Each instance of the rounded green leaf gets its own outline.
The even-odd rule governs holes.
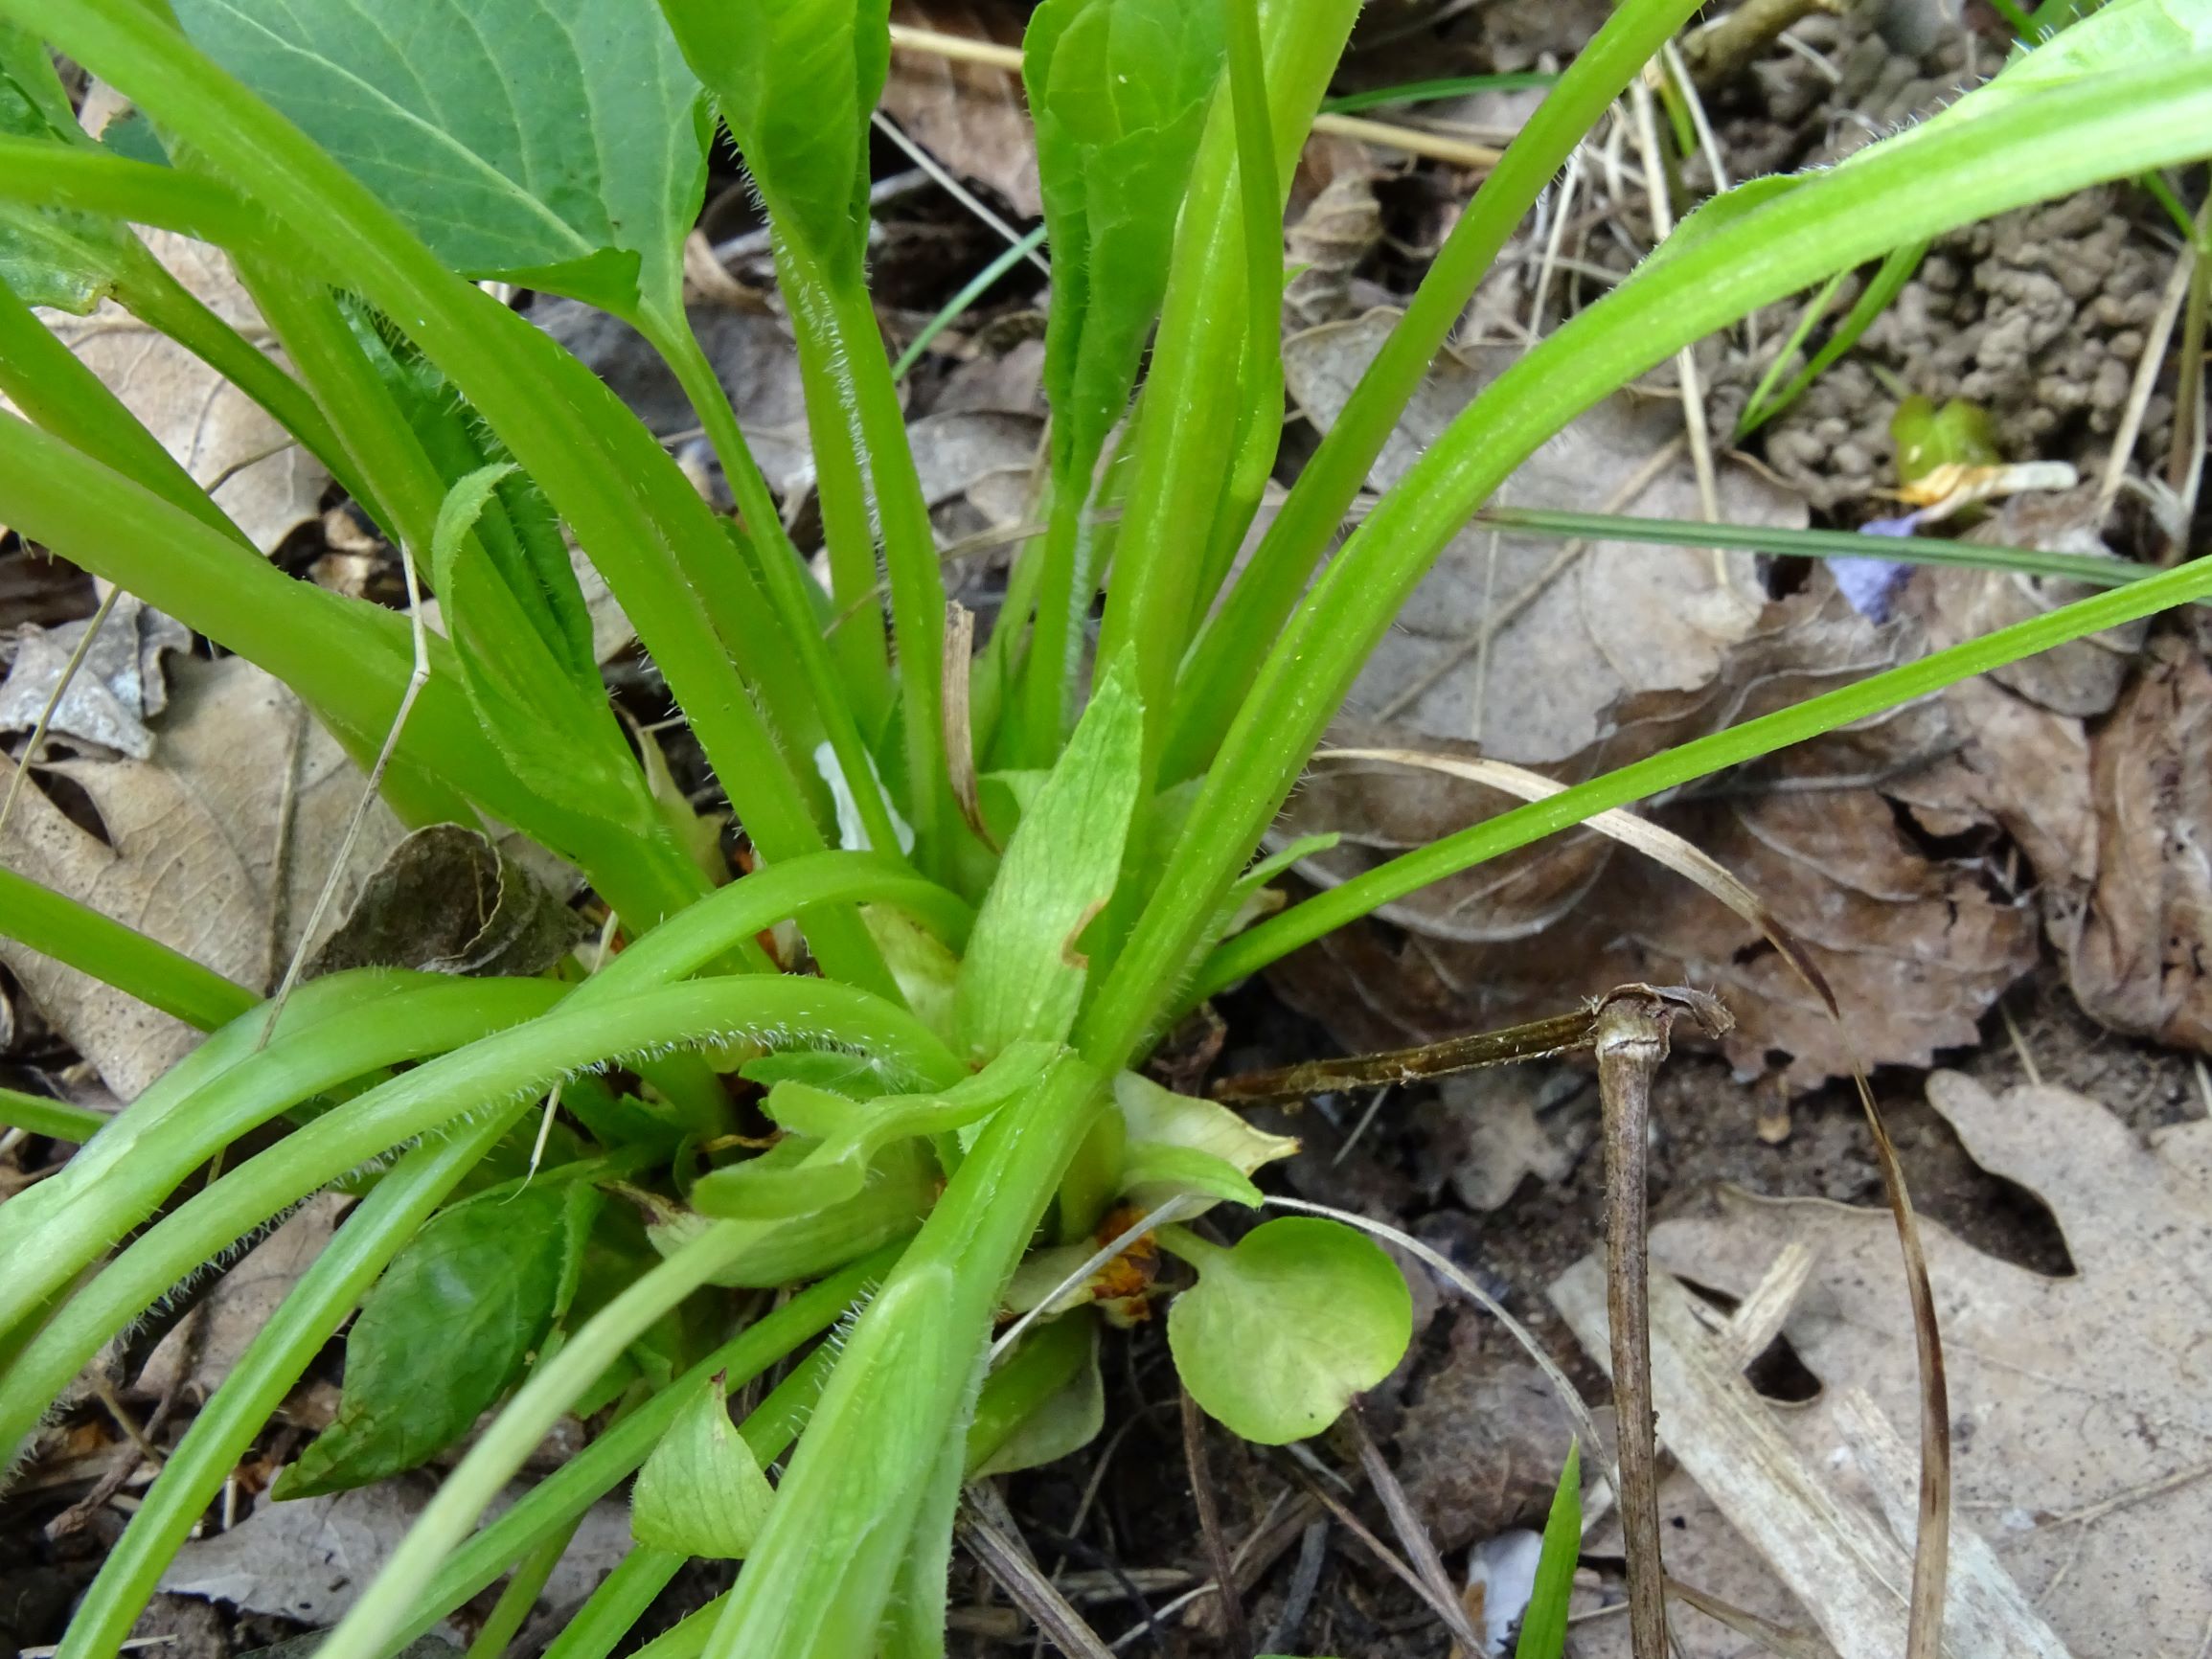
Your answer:
[[[1390,1257],[1366,1238],[1337,1223],[1297,1216],[1267,1222],[1227,1251],[1163,1231],[1163,1242],[1199,1266],[1200,1282],[1174,1302],[1168,1325],[1171,1349],[1184,1384],[1204,1410],[1247,1441],[1278,1445],[1317,1434],[1336,1419],[1353,1396],[1379,1383],[1397,1365],[1411,1338],[1409,1289]]]

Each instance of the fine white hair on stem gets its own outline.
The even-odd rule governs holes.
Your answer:
[[[328,875],[297,941],[284,975],[272,998],[267,1016],[255,1047],[265,1048],[304,966],[308,950],[340,886],[369,809],[376,796],[415,702],[430,673],[428,635],[415,560],[404,538],[399,539],[399,550],[409,610],[413,661],[410,674],[379,751],[348,821]]]

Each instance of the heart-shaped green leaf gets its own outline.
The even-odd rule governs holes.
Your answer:
[[[525,282],[633,316],[642,310],[681,318],[681,245],[703,198],[706,127],[701,94],[653,0],[176,0],[175,14],[194,42],[308,133],[408,223],[445,261],[463,274]]]
[[[1367,1238],[1340,1224],[1317,1218],[1292,1217],[1267,1222],[1226,1250],[1177,1228],[1162,1228],[1161,1243],[1197,1267],[1200,1282],[1176,1299],[1170,1311],[1168,1339],[1182,1381],[1203,1409],[1245,1440],[1279,1445],[1315,1435],[1334,1420],[1354,1396],[1380,1382],[1402,1359],[1411,1335],[1411,1295],[1392,1260]]]
[[[724,1376],[718,1374],[705,1381],[686,1402],[641,1468],[632,1493],[631,1531],[639,1544],[686,1556],[741,1560],[750,1549],[775,1496],[753,1452],[732,1423],[727,1408]]]

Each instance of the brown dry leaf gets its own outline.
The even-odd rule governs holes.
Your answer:
[[[350,915],[317,949],[307,969],[308,977],[358,967],[390,966],[455,974],[533,976],[554,966],[591,931],[583,920],[485,835],[458,824],[427,826],[401,840],[367,880]]]
[[[2061,1088],[2018,1087],[1998,1098],[1960,1074],[1931,1076],[1927,1095],[1982,1167],[2039,1194],[2063,1227],[2076,1273],[2052,1280],[1981,1254],[1935,1223],[1923,1223],[1950,1368],[1958,1518],[1979,1533],[2075,1653],[2196,1653],[2212,1620],[2212,1579],[2203,1570],[2205,1537],[2212,1533],[2212,1347],[2203,1338],[2212,1253],[2212,1121],[2174,1125],[2140,1140],[2095,1100]],[[1802,1240],[1816,1252],[1812,1278],[1784,1329],[1792,1348],[1826,1387],[1823,1403],[1779,1420],[1799,1446],[1820,1453],[1838,1438],[1825,1402],[1847,1386],[1865,1389],[1893,1421],[1910,1421],[1918,1399],[1911,1331],[1902,1317],[1901,1269],[1888,1214],[1812,1200],[1767,1201],[1726,1191],[1719,1218],[1668,1221],[1653,1231],[1653,1265],[1731,1295],[1748,1291],[1786,1243]]]
[[[1924,618],[1931,650],[2045,614],[2095,591],[2079,582],[1950,567],[1927,567],[1916,573],[1906,594]],[[2053,713],[2087,717],[2109,711],[2148,631],[2148,623],[2141,622],[2066,644],[1991,670],[1991,678]],[[2100,534],[2106,509],[2088,487],[2063,494],[2022,495],[2007,501],[1993,517],[1965,534],[1964,540],[2095,557],[2114,557]]]
[[[1493,533],[1475,528],[1454,539],[1414,595],[1356,685],[1348,706],[1363,718],[1397,723],[1410,735],[1479,741],[1494,757],[1531,765],[1565,761],[1611,731],[1608,711],[1625,693],[1646,691],[1695,691],[1713,682],[1729,648],[1758,628],[1767,605],[1751,555],[1601,542],[1576,557],[1558,540],[1499,534],[1493,570]],[[1592,509],[1671,517],[1697,516],[1697,488],[1687,458],[1670,452],[1681,426],[1675,402],[1623,395],[1599,405],[1541,448],[1498,493],[1496,504]],[[1326,431],[1396,319],[1380,311],[1291,336],[1285,344],[1286,386],[1308,418]],[[1518,354],[1511,348],[1482,347],[1439,357],[1369,476],[1379,490],[1393,486],[1469,401]],[[1735,524],[1804,526],[1805,505],[1745,469],[1730,467],[1722,474],[1722,514]],[[1485,672],[1477,676],[1474,645],[1486,618],[1511,613],[1491,642]]]
[[[85,318],[42,312],[52,330],[92,369],[200,484],[256,546],[271,552],[298,526],[317,519],[329,474],[253,401],[190,352],[108,301]],[[223,252],[162,230],[145,229],[140,232],[148,248],[194,295],[250,341],[265,338],[265,330]]]
[[[132,595],[122,594],[92,642],[48,723],[49,741],[63,740],[145,760],[151,753],[153,739],[142,722],[166,708],[168,692],[160,662],[162,652],[190,650],[192,633],[173,619],[141,604]],[[0,651],[12,651],[6,682],[0,685],[0,731],[33,731],[91,624],[89,619],[49,628],[20,627],[13,642],[0,642]]]
[[[263,1498],[249,1517],[226,1533],[185,1542],[164,1574],[160,1587],[170,1593],[222,1601],[243,1612],[270,1614],[308,1625],[329,1626],[344,1615],[376,1576],[427,1503],[435,1483],[414,1473],[348,1491],[281,1503]],[[542,1604],[559,1613],[573,1612],[632,1546],[627,1503],[611,1498],[590,1506],[541,1594]],[[513,1487],[491,1508],[497,1514],[522,1493]]]
[[[1284,291],[1287,323],[1306,330],[1349,317],[1354,311],[1353,280],[1357,268],[1381,245],[1383,217],[1374,186],[1380,174],[1372,148],[1360,142],[1323,134],[1309,140],[1293,179],[1291,206],[1285,236],[1285,262],[1294,273]]]
[[[1343,746],[1409,748],[1523,761],[1572,783],[1866,676],[1925,649],[1918,625],[1871,623],[1843,601],[1824,569],[1783,600],[1767,599],[1751,555],[1600,544],[1579,555],[1558,543],[1499,536],[1474,531],[1448,551],[1367,670],[1331,738]],[[1746,1076],[1780,1067],[1798,1088],[1848,1072],[1851,1057],[1825,1011],[1750,926],[1682,881],[1583,832],[1561,836],[1432,885],[1378,912],[1398,930],[1348,928],[1278,970],[1291,999],[1360,1049],[1423,1042],[1551,1013],[1603,986],[1635,980],[1712,986],[1740,1019],[1726,1052]],[[1676,796],[1648,809],[1741,877],[1805,944],[1838,994],[1859,1051],[1872,1063],[1930,1064],[1939,1049],[1975,1041],[1978,1016],[2035,960],[2035,917],[1973,857],[1941,857],[1901,831],[1881,784],[1956,751],[1963,738],[1949,705],[1933,700],[1894,711],[1732,775],[1703,799]],[[1504,802],[1479,785],[1391,768],[1333,765],[1309,777],[1277,825],[1282,835],[1338,830],[1344,840],[1299,870],[1326,886],[1495,813]],[[1679,417],[1674,405],[1622,396],[1585,417],[1517,473],[1503,499],[1689,518],[1697,510],[1690,463],[1670,448]],[[1388,323],[1374,315],[1293,339],[1286,350],[1293,392],[1325,425]],[[1387,487],[1511,352],[1443,359],[1374,472]],[[1747,474],[1726,474],[1722,513],[1734,522],[1803,524],[1804,506]],[[1496,620],[1486,667],[1466,648],[1489,617]]]
[[[194,1311],[161,1340],[141,1370],[131,1392],[143,1398],[158,1400],[181,1386],[199,1401],[212,1395],[331,1239],[353,1198],[326,1192],[310,1198],[221,1276]]]
[[[2212,673],[2203,657],[2179,639],[2156,642],[2141,674],[2094,739],[2091,788],[2097,807],[2098,870],[2067,954],[2071,984],[2086,1011],[2110,1027],[2168,1043],[2212,1051]]]
[[[122,920],[249,988],[265,989],[281,972],[321,889],[363,784],[359,771],[282,684],[239,657],[215,663],[183,658],[171,667],[171,701],[150,760],[61,761],[49,767],[81,788],[104,826],[105,841],[80,828],[35,787],[23,790],[0,846],[6,867]],[[94,1065],[114,1094],[126,1102],[194,1046],[198,1035],[181,1023],[48,958],[0,940],[0,955],[51,1023]],[[338,912],[401,833],[387,807],[374,803],[351,858]]]
[[[1037,217],[1042,211],[1033,130],[1019,76],[1010,70],[948,59],[922,50],[895,50],[880,106],[915,141],[956,175],[991,186],[1020,217]],[[1028,8],[1005,0],[894,0],[892,22],[1004,46],[1020,46]]]

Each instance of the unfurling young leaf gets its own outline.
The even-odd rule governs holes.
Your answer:
[[[402,218],[448,265],[469,277],[505,279],[572,296],[633,319],[646,311],[681,322],[681,245],[704,195],[706,126],[702,96],[652,0],[175,0],[176,18],[197,45],[296,123]]]
[[[1334,1420],[1355,1395],[1382,1381],[1402,1358],[1411,1336],[1411,1303],[1405,1282],[1388,1256],[1365,1237],[1334,1221],[1296,1216],[1266,1222],[1227,1250],[1178,1228],[1161,1228],[1162,1244],[1198,1268],[1199,1284],[1175,1298],[1169,1316],[1170,1346],[1182,1380],[1199,1405],[1235,1433],[1257,1443],[1281,1444],[1315,1435]]]
[[[755,1456],[729,1418],[723,1374],[718,1374],[697,1387],[641,1467],[632,1493],[631,1528],[638,1544],[686,1557],[742,1560],[764,1521],[775,1495]]]
[[[280,1477],[274,1495],[286,1499],[348,1489],[414,1467],[460,1439],[522,1373],[546,1340],[574,1291],[585,1237],[601,1199],[589,1182],[542,1181],[513,1194],[492,1192],[435,1216],[396,1259],[367,1298],[347,1340],[343,1392],[336,1419]]]
[[[803,1151],[786,1152],[787,1141],[764,1155],[704,1176],[692,1188],[692,1203],[704,1214],[734,1219],[770,1220],[806,1216],[853,1200],[865,1190],[870,1161],[878,1150],[903,1140],[948,1134],[980,1124],[1009,1100],[1038,1081],[1059,1052],[1053,1043],[1024,1042],[1013,1044],[980,1073],[938,1094],[887,1096],[864,1102],[799,1080],[777,1083],[764,1103],[764,1112],[796,1137]]]
[[[916,1231],[925,1217],[942,1183],[935,1162],[923,1143],[908,1139],[886,1147],[869,1162],[864,1185],[848,1198],[766,1227],[714,1275],[711,1283],[727,1287],[774,1288],[820,1277],[876,1248]],[[655,1249],[667,1257],[715,1223],[708,1216],[652,1199],[645,1231]],[[764,1153],[764,1160],[789,1165],[803,1159],[810,1145],[794,1137]]]
[[[1095,1438],[1104,1423],[1105,1398],[1098,1359],[1098,1322],[1090,1314],[1080,1311],[1035,1327],[985,1380],[967,1437],[968,1480],[1039,1466],[1073,1453]]]
[[[1233,1110],[1216,1102],[1174,1093],[1134,1072],[1126,1072],[1115,1078],[1114,1094],[1128,1131],[1123,1166],[1123,1195],[1142,1210],[1152,1210],[1174,1194],[1206,1195],[1254,1207],[1262,1200],[1247,1177],[1266,1163],[1294,1155],[1300,1142],[1254,1128]]]
[[[1072,1028],[1088,970],[1080,936],[1115,890],[1139,786],[1144,716],[1133,686],[1133,664],[1126,654],[1106,672],[1064,752],[1021,818],[971,933],[954,1002],[961,1036],[969,1055],[990,1057],[1022,1037],[1058,1043]]]
[[[1571,1442],[1545,1525],[1533,1591],[1522,1618],[1514,1659],[1559,1659],[1563,1652],[1574,1573],[1578,1562],[1581,1538],[1581,1478],[1579,1443]]]

